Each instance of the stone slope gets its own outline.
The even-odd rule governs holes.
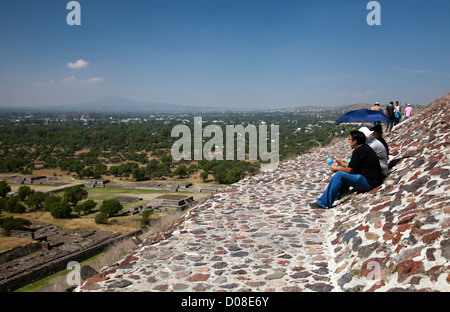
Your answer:
[[[280,291],[390,291],[405,290],[448,291],[450,283],[449,267],[450,253],[449,227],[450,223],[450,185],[449,144],[450,94],[429,105],[424,112],[400,124],[386,138],[392,152],[390,160],[398,161],[383,185],[369,193],[351,195],[342,199],[332,210],[310,209],[309,204],[321,195],[332,175],[324,161],[324,156],[343,157],[350,155],[351,150],[346,139],[318,151],[306,154],[280,164],[278,169],[245,179],[201,202],[167,232],[149,237],[131,254],[122,261],[106,268],[98,275],[84,282],[76,291]]]
[[[429,105],[420,115],[399,124],[386,138],[392,152],[390,159],[398,161],[383,185],[370,193],[358,196],[357,200],[349,200],[335,210],[336,223],[332,231],[336,280],[341,290],[385,291],[404,290],[450,291],[450,242],[449,238],[450,214],[450,147],[450,93]]]

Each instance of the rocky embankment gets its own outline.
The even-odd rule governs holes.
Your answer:
[[[390,161],[396,163],[382,186],[366,194],[352,194],[341,199],[332,210],[310,209],[309,204],[321,195],[332,175],[324,161],[324,156],[343,157],[350,155],[351,150],[346,139],[316,152],[306,154],[280,164],[279,169],[248,178],[205,200],[192,209],[167,232],[149,237],[136,250],[121,261],[103,269],[100,274],[84,282],[76,291],[231,291],[280,291],[450,291],[450,155],[450,93],[432,103],[418,115],[403,122],[385,137],[391,149]]]

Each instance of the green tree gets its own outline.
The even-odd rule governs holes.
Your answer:
[[[66,219],[70,217],[72,210],[70,204],[64,201],[60,202],[56,202],[51,204],[49,209],[50,213],[54,218],[61,219]]]
[[[0,196],[2,197],[6,197],[6,196],[11,190],[10,186],[4,181],[0,181]]]
[[[33,193],[33,190],[28,186],[23,185],[19,187],[18,192],[18,196],[20,200],[24,201],[29,195]]]
[[[100,207],[100,212],[104,213],[107,217],[111,217],[119,213],[123,208],[122,204],[117,200],[112,199],[110,200],[105,200],[103,201],[101,206]]]
[[[200,176],[203,180],[205,183],[208,178],[209,174],[207,171],[203,171],[200,175]]]
[[[108,222],[108,217],[105,213],[102,212],[98,213],[95,217],[95,223],[98,224],[107,224]]]
[[[84,215],[88,214],[95,208],[97,204],[92,200],[88,200],[80,204],[75,206],[74,211],[79,214],[80,214],[82,211]]]
[[[6,202],[5,206],[5,210],[8,212],[13,213],[24,213],[26,212],[26,208],[20,203],[17,197],[9,197]]]
[[[178,175],[181,178],[186,177],[188,171],[186,165],[179,165],[175,171],[174,174]]]
[[[141,217],[141,227],[145,228],[150,222],[150,217],[153,213],[154,212],[150,210],[146,210],[142,212]]]
[[[146,178],[146,170],[143,168],[137,168],[133,169],[133,179],[136,181],[144,181]]]
[[[38,211],[41,209],[46,197],[46,196],[44,193],[40,192],[33,192],[26,198],[25,203],[30,209],[30,211]]]
[[[5,217],[7,218],[0,219],[0,227],[3,228],[5,236],[9,236],[10,235],[10,231],[13,230],[23,230],[27,228],[32,223],[29,221],[21,218]]]
[[[54,195],[47,195],[45,198],[43,206],[43,209],[46,211],[50,211],[50,208],[51,204],[61,202],[62,200],[62,198],[58,196]]]
[[[226,179],[227,183],[230,184],[238,182],[242,178],[244,174],[243,169],[239,168],[232,168],[227,172]]]
[[[72,203],[73,206],[76,206],[77,203],[82,200],[86,199],[88,195],[88,192],[80,186],[78,185],[65,189],[63,199],[67,202]]]

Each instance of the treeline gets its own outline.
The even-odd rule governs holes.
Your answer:
[[[194,114],[188,115],[169,115],[157,118],[150,118],[145,115],[124,115],[98,114],[93,118],[80,120],[80,115],[65,115],[63,120],[53,116],[49,119],[41,115],[19,120],[17,115],[0,118],[1,145],[0,150],[0,172],[30,174],[37,169],[60,169],[81,179],[86,178],[100,179],[104,175],[129,178],[139,181],[175,176],[183,178],[199,171],[204,181],[213,180],[220,183],[232,183],[238,179],[259,172],[260,161],[252,163],[245,161],[173,161],[170,150],[174,142],[180,138],[171,138],[172,129],[177,125],[185,124],[193,131]],[[280,132],[280,143],[279,147],[281,160],[304,153],[314,147],[327,145],[334,138],[348,134],[349,129],[344,125],[336,125],[331,121],[337,119],[338,114],[331,110],[320,112],[291,112],[220,114],[202,114],[203,128],[207,125],[214,124],[220,126],[225,134],[225,125],[267,125],[269,134],[271,125],[278,125]],[[270,139],[267,149],[270,153]],[[120,121],[128,118],[127,122]]]
[[[6,196],[11,190],[9,185],[4,181],[0,181],[0,213],[3,211],[13,214],[21,214],[30,212],[47,211],[56,219],[65,219],[72,218],[74,213],[79,216],[82,214],[87,215],[93,213],[98,204],[92,200],[86,200],[88,193],[83,187],[75,186],[65,189],[62,197],[56,195],[35,191],[27,186],[20,186],[16,196]],[[95,217],[95,222],[101,224],[108,224],[108,218],[116,216],[122,211],[123,207],[118,200],[110,199],[112,200],[105,200],[100,204],[99,209]],[[16,219],[13,217],[0,218],[0,227],[2,227],[5,235],[9,235],[9,232],[13,229],[20,229],[30,224],[22,219]]]

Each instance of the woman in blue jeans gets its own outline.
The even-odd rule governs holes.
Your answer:
[[[337,198],[351,187],[361,191],[366,192],[382,184],[384,178],[382,174],[382,170],[377,156],[374,150],[369,145],[365,144],[366,140],[365,134],[357,130],[350,132],[350,145],[353,150],[351,160],[347,165],[345,162],[337,164],[341,166],[331,166],[330,168],[333,173],[337,173],[333,177],[322,196],[314,203],[309,204],[313,208],[331,208],[334,202]]]

